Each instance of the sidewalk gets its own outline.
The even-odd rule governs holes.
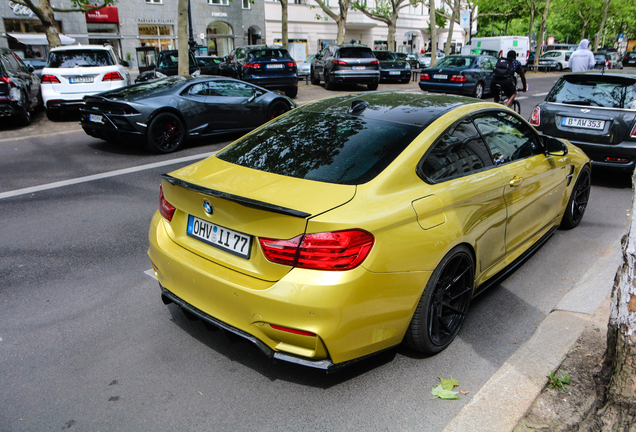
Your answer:
[[[509,432],[513,430],[546,385],[548,373],[557,370],[581,334],[588,328],[597,327],[603,332],[607,331],[610,306],[609,298],[618,266],[622,263],[620,243],[605,251],[599,259],[572,288],[539,326],[530,339],[512,355],[461,410],[442,432]]]

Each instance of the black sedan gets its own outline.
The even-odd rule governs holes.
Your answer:
[[[408,83],[411,78],[411,68],[409,61],[401,59],[394,53],[389,51],[373,51],[373,53],[379,61],[380,71],[380,81],[385,82],[398,81],[402,83]]]
[[[482,98],[485,92],[490,89],[490,84],[493,78],[493,72],[497,59],[491,56],[471,55],[451,55],[440,60],[431,68],[422,69],[420,76],[419,87],[424,91],[459,94],[472,96],[478,98]]]
[[[179,149],[186,138],[249,131],[295,107],[295,103],[286,97],[250,84],[226,77],[192,77],[174,76],[85,97],[85,106],[80,110],[81,116],[80,123],[87,134],[111,142],[143,142],[149,150],[159,153],[168,153]]]
[[[35,107],[41,105],[40,84],[40,78],[34,74],[34,67],[25,65],[20,58],[7,48],[0,48],[0,118],[8,118],[20,125],[28,125],[32,123],[31,112]]]
[[[546,135],[566,139],[582,149],[591,158],[593,166],[602,166],[617,170],[632,172],[636,165],[636,74],[616,71],[592,71],[585,73],[576,73],[564,75],[559,79],[546,97],[544,102],[535,107],[531,115],[530,122],[538,130]]]

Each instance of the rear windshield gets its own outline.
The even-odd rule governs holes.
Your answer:
[[[636,52],[629,52],[627,55],[628,58],[636,58]]]
[[[402,152],[421,131],[421,127],[365,118],[333,115],[322,112],[315,112],[296,110],[281,118],[262,129],[245,137],[217,155],[225,161],[258,170],[286,176],[336,184],[355,185],[368,182],[380,173]]]
[[[602,76],[584,75],[563,76],[557,83],[546,98],[546,102],[562,103],[576,105],[616,108],[636,109],[636,80],[628,78],[606,75]]]
[[[93,67],[110,66],[114,64],[109,52],[105,50],[90,50],[85,50],[54,51],[50,53],[47,66],[53,68]]]
[[[386,51],[378,51],[374,52],[375,57],[379,60],[392,60],[396,59],[393,53]]]
[[[347,48],[341,48],[338,53],[339,58],[374,58],[373,52],[368,48],[356,48],[351,47]]]
[[[445,57],[437,62],[435,65],[435,68],[448,68],[467,69],[472,63],[473,59],[472,57],[458,56],[448,56],[450,57]]]
[[[596,60],[603,60],[603,62],[606,58],[605,54],[595,54],[594,56]]]
[[[250,51],[249,56],[252,59],[291,59],[291,57],[287,50],[281,49],[264,49],[258,50]]]

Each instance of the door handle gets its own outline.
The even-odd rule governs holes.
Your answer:
[[[523,179],[518,176],[515,176],[510,180],[509,185],[512,187],[517,187],[521,185],[523,181]]]

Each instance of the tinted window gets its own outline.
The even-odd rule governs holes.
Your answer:
[[[491,157],[484,143],[471,121],[464,121],[450,128],[433,147],[426,156],[420,167],[421,173],[430,181],[437,182],[465,175],[493,165]]]
[[[457,56],[450,56],[442,59],[435,64],[435,68],[447,68],[466,69],[470,67],[473,61],[473,57]]]
[[[563,76],[555,85],[546,99],[547,102],[551,102],[587,106],[594,106],[614,108],[625,108],[632,109],[636,108],[636,80],[625,77],[609,76],[610,75],[600,76],[589,75],[587,76],[572,76]]]
[[[390,52],[386,51],[375,51],[374,54],[377,59],[382,60],[393,60],[395,59],[394,55]]]
[[[270,124],[264,128],[241,139],[217,155],[220,159],[246,167],[281,175],[330,183],[354,185],[370,181],[391,163],[410,143],[421,132],[422,128],[410,125],[356,117],[330,115],[323,112],[313,112],[296,110]]]
[[[17,73],[19,70],[19,65],[12,53],[8,53],[7,55],[2,55],[0,58],[2,62],[5,69],[9,72],[13,73]]]
[[[495,164],[500,165],[537,154],[541,153],[541,148],[539,145],[534,132],[524,123],[513,115],[503,112],[489,113],[474,118],[474,122],[485,141],[493,157]]]
[[[374,58],[374,55],[370,49],[349,47],[347,48],[341,48],[338,53],[339,58]]]
[[[54,51],[49,54],[48,67],[57,68],[90,67],[110,66],[113,65],[113,60],[107,51],[103,50],[69,50],[67,51]]]
[[[253,87],[246,84],[240,82],[230,81],[212,81],[207,83],[209,88],[209,95],[215,96],[234,97],[251,97],[253,93]]]
[[[287,51],[288,50],[280,49],[263,49],[261,50],[255,50],[250,52],[249,55],[250,59],[292,59]]]

